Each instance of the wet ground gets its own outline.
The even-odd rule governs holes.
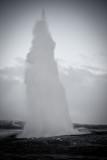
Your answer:
[[[6,136],[0,138],[0,160],[14,160],[12,159],[19,160],[57,160],[55,159],[62,160],[82,160],[80,159],[87,160],[107,160],[107,131],[101,130],[102,129],[95,131],[92,132],[92,134],[80,135],[62,136],[46,138],[36,138],[22,139],[16,138],[16,133]]]

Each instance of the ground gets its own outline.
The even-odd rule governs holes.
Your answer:
[[[6,136],[0,138],[0,160],[14,160],[12,159],[19,160],[21,159],[26,160],[53,160],[57,160],[55,159],[62,160],[82,160],[80,159],[87,160],[107,160],[107,132],[106,127],[102,126],[89,126],[90,130],[91,130],[91,134],[79,135],[60,136],[56,137],[40,138],[31,138],[27,139],[25,138],[21,139],[17,138],[17,133],[16,133]],[[78,126],[77,124],[76,127]]]

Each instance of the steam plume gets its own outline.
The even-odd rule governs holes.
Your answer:
[[[56,63],[54,59],[54,54],[55,42],[53,41],[47,26],[44,10],[42,13],[41,20],[37,21],[37,22],[34,28],[32,46],[29,53],[27,55],[26,61],[28,65],[26,69],[25,79],[27,99],[29,111],[29,117],[27,122],[26,123],[22,137],[29,137],[54,136],[58,135],[71,134],[72,132],[72,125],[68,110],[68,108],[65,93],[63,88],[59,80],[57,67]]]

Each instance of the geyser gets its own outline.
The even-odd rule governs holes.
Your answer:
[[[44,10],[42,13],[41,20],[37,21],[33,31],[33,37],[32,46],[29,53],[28,52],[26,60],[27,64],[25,76],[26,90],[26,92],[27,102],[29,110],[29,117],[24,128],[24,130],[21,136],[22,137],[45,137],[50,136],[65,135],[72,134],[73,129],[71,120],[68,109],[65,93],[63,88],[61,84],[60,83],[58,75],[57,65],[54,58],[54,54],[55,42],[53,41],[46,22]]]

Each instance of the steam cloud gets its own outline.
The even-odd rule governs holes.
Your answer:
[[[37,21],[37,22],[34,28],[32,46],[29,53],[28,52],[26,60],[27,64],[27,65],[25,77],[26,89],[26,97],[28,105],[29,111],[29,117],[27,121],[25,126],[24,131],[21,136],[22,137],[44,137],[49,136],[64,135],[71,134],[73,130],[72,125],[71,119],[69,114],[68,109],[65,93],[61,84],[60,83],[58,74],[57,65],[54,59],[54,54],[55,42],[53,41],[51,36],[46,22],[45,15],[44,11],[43,10],[41,20]]]

